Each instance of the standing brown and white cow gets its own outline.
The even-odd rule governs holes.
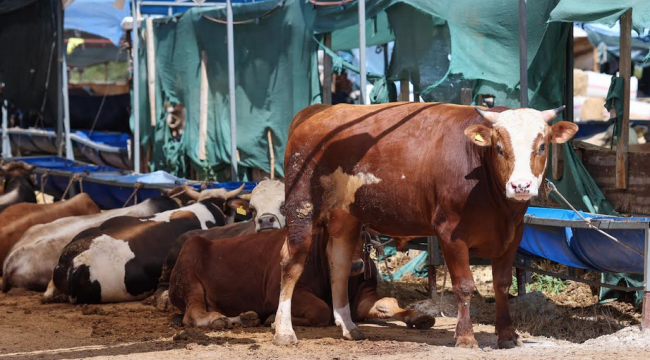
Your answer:
[[[469,265],[469,256],[492,259],[496,306],[496,327],[499,348],[509,348],[520,344],[509,314],[507,299],[513,261],[523,233],[523,218],[531,198],[537,194],[546,170],[549,143],[565,143],[576,133],[577,125],[567,122],[549,123],[563,108],[546,110],[496,108],[488,111],[466,106],[436,103],[392,103],[372,106],[336,105],[313,105],[301,111],[292,122],[285,155],[286,187],[286,215],[289,234],[283,253],[281,288],[274,341],[277,345],[297,343],[291,320],[291,297],[302,272],[313,234],[325,225],[330,235],[328,252],[335,321],[347,339],[362,339],[363,335],[352,321],[347,291],[347,281],[354,249],[358,246],[359,232],[364,224],[382,234],[399,237],[434,235],[438,237],[450,272],[459,310],[456,332],[456,346],[477,347],[469,314],[470,297],[475,287]]]

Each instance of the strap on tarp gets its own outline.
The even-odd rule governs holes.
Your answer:
[[[609,112],[614,107],[616,114],[616,116],[614,124],[613,135],[611,140],[610,147],[613,147],[613,142],[615,138],[619,139],[621,135],[622,130],[622,126],[621,121],[623,113],[623,101],[624,79],[620,77],[612,76],[610,85],[606,99],[605,103],[605,107]]]

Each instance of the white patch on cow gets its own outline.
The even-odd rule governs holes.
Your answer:
[[[335,209],[341,209],[349,211],[349,206],[355,202],[355,195],[358,189],[365,185],[378,184],[382,180],[370,173],[365,173],[361,172],[355,175],[350,175],[343,172],[341,166],[333,173],[326,176],[321,176],[320,182],[325,191],[324,198],[324,209],[328,210]]]
[[[510,110],[500,113],[494,126],[506,130],[510,137],[514,161],[513,171],[506,184],[506,196],[510,198],[521,198],[525,200],[529,198],[537,195],[538,189],[541,183],[541,177],[537,177],[533,175],[530,161],[532,152],[537,150],[533,148],[535,141],[540,134],[544,137],[547,124],[543,118],[541,112],[533,109],[517,109],[515,110]],[[530,193],[525,196],[517,196],[514,189],[510,186],[510,182],[516,182],[519,181],[530,181]]]
[[[278,307],[275,320],[275,330],[276,334],[295,334],[292,327],[291,314],[291,298],[281,301]]]
[[[333,312],[335,323],[336,325],[341,327],[343,332],[344,336],[349,334],[353,330],[357,328],[356,324],[352,321],[349,303],[348,303],[342,308],[334,308]]]
[[[14,189],[7,193],[3,194],[0,198],[0,206],[8,204],[12,204],[17,202],[19,195],[18,189]]]
[[[159,213],[149,219],[141,219],[142,222],[152,221],[153,222],[169,222],[173,214],[177,212],[184,211],[191,212],[195,214],[201,225],[201,228],[204,230],[208,229],[207,223],[209,222],[216,223],[214,216],[210,210],[202,203],[194,203],[194,204],[184,207]]]
[[[286,226],[285,216],[280,210],[285,200],[285,187],[282,182],[274,180],[264,180],[257,185],[251,193],[250,206],[256,210],[256,215],[254,220],[256,225],[256,231],[260,231],[258,220],[262,215],[271,215],[276,217],[278,221],[274,224],[274,228],[279,229]]]
[[[401,180],[403,180],[407,177],[403,174],[402,173]]]
[[[137,300],[143,296],[133,296],[127,292],[125,281],[125,266],[135,255],[126,241],[113,238],[107,235],[102,235],[93,239],[89,248],[75,257],[73,261],[73,271],[83,265],[89,266],[90,278],[91,282],[98,281],[101,288],[101,302],[111,302]]]

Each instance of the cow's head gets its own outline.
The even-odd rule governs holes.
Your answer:
[[[21,161],[14,161],[4,164],[0,164],[0,187],[4,187],[11,179],[19,177],[23,177],[30,181],[32,184],[36,181],[31,177],[33,170],[38,166],[33,166]]]
[[[280,229],[286,226],[284,206],[285,200],[285,186],[281,181],[267,179],[260,182],[252,191],[250,199],[250,209],[253,213],[256,229],[257,232],[275,229]]]
[[[465,135],[475,144],[482,147],[489,147],[497,177],[501,185],[505,187],[506,198],[521,201],[527,201],[538,194],[538,190],[544,177],[547,164],[549,143],[563,143],[569,140],[578,130],[578,126],[570,122],[562,121],[551,125],[547,124],[564,110],[564,106],[556,109],[542,111],[526,108],[507,110],[499,113],[476,108],[480,115],[491,123],[491,127],[480,125],[469,126],[465,131]]]

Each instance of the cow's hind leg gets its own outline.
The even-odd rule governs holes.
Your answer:
[[[470,317],[470,309],[471,297],[475,289],[475,285],[469,264],[469,250],[465,242],[461,239],[455,239],[451,240],[441,241],[442,250],[451,277],[454,294],[458,303],[458,314],[457,325],[455,335],[457,347],[473,348],[479,346],[473,334],[473,329]]]
[[[309,291],[298,288],[294,293],[292,307],[292,324],[299,326],[310,326],[323,327],[331,324],[331,317],[330,308],[327,303]],[[274,327],[275,316],[270,316],[265,322],[266,326],[272,325]]]
[[[183,320],[183,324],[187,326],[200,327],[208,327],[220,330],[233,327],[229,319],[221,313],[214,311],[206,311],[207,307],[205,301],[205,292],[203,286],[197,281],[188,282],[188,288],[185,293],[186,310]]]
[[[508,302],[508,294],[512,281],[512,268],[514,260],[523,232],[523,225],[515,231],[515,237],[516,241],[511,242],[505,254],[498,258],[492,260],[493,285],[495,293],[496,307],[495,305],[496,317],[496,332],[498,336],[497,344],[499,348],[512,348],[523,345],[517,335],[510,316]]]
[[[351,315],[348,292],[348,284],[351,268],[352,261],[355,250],[359,244],[360,238],[361,223],[357,219],[343,212],[337,213],[333,210],[329,222],[330,232],[330,237],[327,248],[328,259],[330,267],[330,280],[332,291],[332,298],[334,319],[336,324],[341,327],[344,339],[353,340],[362,340],[364,336],[354,323]],[[332,226],[334,221],[342,223],[338,226]],[[332,231],[332,227],[336,227],[338,231]],[[335,219],[339,216],[343,218]]]
[[[277,345],[287,345],[296,344],[298,341],[292,326],[291,302],[295,286],[303,272],[304,268],[305,260],[310,248],[312,240],[314,224],[314,212],[313,205],[308,201],[302,201],[290,202],[288,193],[286,206],[287,216],[288,236],[282,249],[281,272],[281,285],[278,309],[276,313],[276,323],[273,343]]]

